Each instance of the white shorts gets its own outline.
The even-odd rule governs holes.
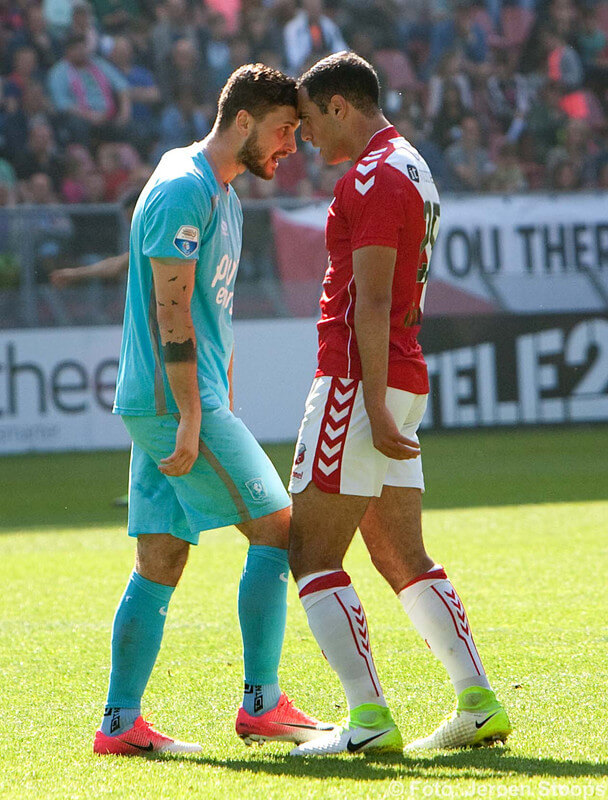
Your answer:
[[[348,495],[381,496],[383,485],[424,489],[421,457],[407,460],[390,459],[374,448],[369,420],[364,405],[362,384],[359,380],[322,376],[314,380],[306,401],[305,414],[300,427],[289,487],[291,493],[301,493],[312,480],[321,491]],[[388,387],[386,402],[402,435],[417,442],[416,432],[424,414],[428,395],[416,395],[409,392]]]

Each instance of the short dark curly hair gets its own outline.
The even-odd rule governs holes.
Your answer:
[[[298,86],[306,89],[310,98],[319,108],[323,114],[327,113],[329,103],[332,96],[337,94],[343,97],[362,113],[370,115],[379,109],[380,88],[377,73],[372,65],[354,52],[342,51],[320,60],[301,76],[298,82]]]
[[[246,110],[256,119],[261,119],[270,111],[279,106],[291,106],[297,109],[297,95],[296,80],[277,70],[260,63],[243,65],[233,72],[223,88],[218,102],[217,123],[220,130],[226,130],[234,120],[239,110]]]

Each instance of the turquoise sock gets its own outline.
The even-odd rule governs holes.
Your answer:
[[[116,612],[112,632],[112,665],[106,706],[114,711],[118,709],[122,712],[117,730],[115,721],[113,733],[119,733],[133,724],[133,714],[140,709],[141,700],[159,651],[168,607],[174,588],[150,581],[133,572]],[[106,727],[111,728],[114,714],[110,713],[103,719]],[[102,723],[102,731],[109,734],[111,730],[105,731]]]
[[[238,611],[243,643],[245,680],[246,690],[243,699],[243,705],[247,713],[257,715],[276,707],[280,696],[278,681],[278,667],[282,648],[286,617],[286,599],[289,568],[286,550],[262,545],[250,545],[239,586]],[[246,689],[252,686],[254,691]]]

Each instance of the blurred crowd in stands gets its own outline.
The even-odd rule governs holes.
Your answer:
[[[381,80],[385,113],[427,159],[441,190],[508,193],[538,190],[608,189],[608,1],[593,0],[335,0],[0,0],[0,204],[98,203],[119,200],[142,186],[164,151],[203,138],[213,123],[218,92],[231,72],[242,63],[261,61],[296,75],[326,53],[352,48],[375,65]],[[285,196],[311,198],[330,196],[340,170],[324,167],[317,154],[307,145],[281,164],[275,181],[265,182],[243,174],[236,183],[240,197]]]

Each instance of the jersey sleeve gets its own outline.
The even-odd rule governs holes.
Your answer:
[[[142,251],[145,256],[156,258],[180,258],[184,260],[199,259],[201,245],[211,214],[211,198],[190,183],[187,178],[179,178],[158,185],[149,195],[144,213],[144,231]]]
[[[406,223],[406,196],[402,175],[391,167],[382,164],[366,172],[358,171],[358,167],[365,169],[365,165],[357,165],[348,176],[348,180],[344,182],[342,193],[342,203],[351,234],[351,247],[353,251],[363,247],[375,245],[397,248],[400,230]]]

